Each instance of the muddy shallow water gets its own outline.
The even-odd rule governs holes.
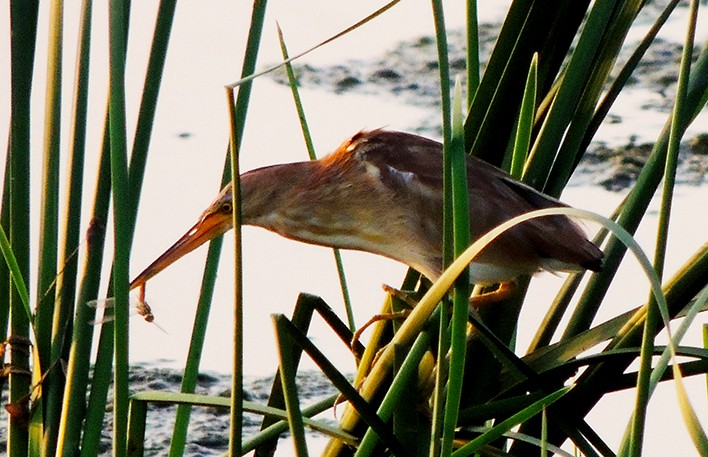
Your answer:
[[[225,408],[194,407],[192,411],[185,455],[193,456],[218,455],[228,451],[229,423],[229,411]],[[177,407],[152,404],[148,406],[146,423],[145,456],[162,456],[168,454]],[[147,391],[180,392],[182,371],[160,367],[157,361],[155,364],[140,364],[131,366],[129,378],[132,393]],[[230,375],[214,373],[200,373],[196,393],[206,395],[229,396],[231,380]],[[112,398],[109,392],[100,445],[100,456],[112,456]],[[250,379],[245,388],[247,399],[266,403],[273,378]],[[303,390],[303,398],[320,397],[332,392],[326,385],[313,380],[318,374],[299,374],[300,383],[308,387]],[[248,436],[257,432],[260,425],[260,418],[246,413],[244,424],[244,435]],[[6,429],[0,429],[0,455],[7,453]],[[4,388],[0,400],[4,406],[8,402],[7,393]],[[316,386],[322,386],[322,395],[315,395]]]
[[[229,412],[228,408],[202,407],[194,407],[192,410],[185,455],[194,456],[219,455],[228,451],[229,441]],[[146,428],[145,456],[162,456],[168,454],[177,407],[152,404],[148,408]],[[181,371],[162,367],[157,363],[131,366],[130,383],[134,391],[150,391],[179,392],[181,384]],[[307,371],[298,373],[298,393],[303,407],[336,393],[331,384],[320,372]],[[196,394],[229,397],[231,381],[230,375],[215,373],[200,373]],[[263,404],[267,404],[273,377],[247,377],[244,381],[245,400]],[[250,413],[245,413],[243,431],[246,439],[258,432],[263,417]],[[107,411],[101,444],[102,450],[101,455],[111,455],[111,429],[112,415]],[[282,444],[287,447],[290,443]]]

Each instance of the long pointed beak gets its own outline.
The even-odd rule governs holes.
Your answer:
[[[203,215],[201,219],[178,240],[133,280],[130,285],[130,289],[142,286],[150,279],[179,259],[203,244],[226,232],[232,228],[232,217],[230,213],[214,212],[208,212]]]

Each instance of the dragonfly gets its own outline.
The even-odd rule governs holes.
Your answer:
[[[155,321],[155,317],[145,298],[145,284],[141,284],[138,288],[138,297],[134,296],[130,297],[130,304],[132,308],[130,314],[135,315],[136,314],[142,316],[145,321],[154,325],[166,334],[168,333]],[[115,297],[110,297],[108,298],[91,300],[87,302],[87,306],[95,308],[110,308],[115,306]],[[91,324],[96,325],[108,322],[114,320],[114,316],[105,316],[101,319],[92,321]]]

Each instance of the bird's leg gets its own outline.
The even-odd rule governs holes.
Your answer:
[[[354,332],[351,343],[352,347],[358,341],[363,332],[376,322],[383,320],[406,319],[413,308],[417,305],[418,301],[410,294],[387,285],[382,284],[384,291],[408,305],[410,309],[395,312],[376,314],[358,329]],[[471,307],[478,311],[481,307],[504,300],[510,297],[515,288],[515,283],[511,281],[500,283],[496,289],[471,296],[469,301]]]
[[[507,281],[499,284],[497,288],[491,291],[470,296],[470,306],[478,311],[481,307],[502,301],[510,297],[513,293],[515,289],[515,283],[512,281]]]
[[[383,286],[384,291],[410,306],[410,309],[395,312],[376,314],[358,329],[354,333],[351,341],[352,346],[359,341],[360,337],[365,330],[378,321],[385,320],[403,319],[407,318],[413,308],[417,305],[418,301],[410,294],[392,287],[385,284]],[[511,281],[499,283],[496,289],[471,296],[469,300],[471,307],[478,311],[482,307],[490,304],[499,302],[509,298],[515,289],[515,283]]]
[[[382,314],[376,314],[354,332],[351,343],[352,349],[359,340],[363,332],[369,328],[369,327],[377,322],[384,320],[404,319],[407,318],[410,313],[410,310],[402,310],[402,311],[386,313]]]
[[[418,303],[411,295],[407,293],[387,285],[383,283],[382,287],[385,292],[407,304],[412,309],[407,309],[395,312],[376,314],[354,332],[351,342],[352,349],[359,340],[363,332],[376,322],[384,320],[404,319],[407,318],[411,311]]]
[[[352,348],[363,332],[377,322],[407,318],[411,311],[418,303],[414,293],[397,289],[383,283],[382,287],[389,297],[400,300],[404,305],[397,305],[410,307],[410,309],[405,309],[395,312],[390,311],[392,303],[388,300],[381,312],[375,315],[355,332],[352,338]],[[357,361],[358,373],[353,383],[358,390],[363,384],[371,369],[377,364],[380,357],[387,345],[381,342],[381,336],[385,329],[380,326],[373,329],[371,338],[361,359]],[[435,368],[435,358],[429,350],[420,362],[419,371],[418,391],[423,393],[423,398],[428,398],[434,384],[435,376],[433,375]],[[335,402],[335,416],[336,414],[336,405],[346,400],[340,396]],[[421,407],[421,413],[426,414],[426,407]]]

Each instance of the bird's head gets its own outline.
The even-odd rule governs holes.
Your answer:
[[[265,226],[277,219],[281,205],[291,201],[291,189],[304,179],[311,176],[316,166],[315,161],[269,166],[243,173],[240,178],[241,202],[241,220],[243,225],[260,225]],[[207,242],[225,233],[233,227],[233,212],[236,202],[234,202],[231,183],[229,183],[202,214],[196,223],[178,240],[133,280],[130,285],[131,289],[142,286],[151,278],[185,255]]]
[[[233,211],[234,207],[231,184],[224,188],[216,199],[202,214],[197,223],[193,226],[178,240],[132,281],[130,287],[132,289],[144,285],[148,280],[185,255],[198,247],[231,229],[233,225]]]

